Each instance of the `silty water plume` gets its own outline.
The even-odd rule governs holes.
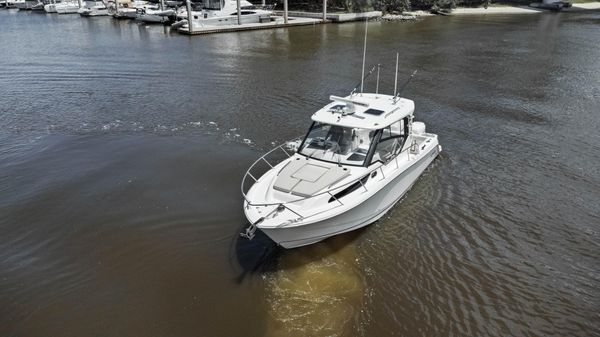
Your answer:
[[[363,304],[365,286],[362,276],[356,246],[352,241],[357,236],[356,232],[329,239],[323,242],[309,246],[286,251],[280,258],[278,269],[267,277],[267,286],[270,290],[267,298],[268,309],[267,336],[345,336],[355,334],[357,327],[355,323]]]

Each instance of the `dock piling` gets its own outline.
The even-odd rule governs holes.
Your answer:
[[[190,34],[194,33],[193,32],[193,28],[192,19],[193,17],[192,13],[191,0],[186,0],[186,4],[188,20],[188,29]]]

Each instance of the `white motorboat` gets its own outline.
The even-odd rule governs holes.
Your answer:
[[[104,2],[102,1],[97,1],[91,0],[93,1],[85,1],[85,5],[77,11],[82,16],[105,16],[109,15],[108,9]]]
[[[437,135],[425,132],[425,123],[413,121],[414,102],[398,95],[386,95],[375,93],[353,93],[348,97],[330,96],[331,102],[312,115],[312,125],[303,140],[289,143],[298,151],[290,155],[290,147],[279,146],[258,159],[247,171],[242,181],[242,193],[244,197],[244,212],[251,224],[242,235],[251,238],[257,228],[261,230],[278,244],[286,248],[292,248],[311,244],[332,236],[363,227],[381,218],[412,186],[441,150]],[[255,170],[262,164],[268,164],[269,170],[257,179]],[[278,152],[287,158],[278,163],[271,158]]]
[[[109,6],[109,14],[113,16],[114,18],[119,19],[135,19],[137,15],[138,9],[148,5],[148,1],[122,1],[124,2],[119,1],[118,4],[119,7],[115,10],[114,3],[113,1],[112,6]]]
[[[38,11],[43,12],[44,10],[45,5],[44,2],[40,1],[39,1],[30,9],[33,11]]]
[[[80,9],[79,4],[77,1],[65,1],[67,2],[63,2],[55,4],[55,7],[56,13],[61,14],[77,14],[79,9]]]
[[[240,0],[240,22],[238,22],[237,4],[237,0],[220,0],[212,1],[213,0],[204,2],[207,4],[201,11],[192,11],[192,20],[193,28],[212,26],[235,25],[239,23],[244,24],[267,22],[269,21],[273,11],[262,9],[255,9],[251,3],[245,0]],[[188,18],[187,10],[182,6],[177,14],[177,22],[175,24],[176,27],[185,27],[188,23],[180,23],[187,22]]]
[[[44,11],[48,13],[57,13],[56,8],[57,2],[53,2],[55,1],[52,2],[45,5],[44,6]]]
[[[26,1],[24,0],[6,0],[6,8],[18,8],[19,4],[19,3],[23,3]]]
[[[148,23],[167,23],[175,21],[176,11],[172,9],[162,9],[158,6],[146,6],[137,9],[136,20]]]
[[[16,8],[17,8],[20,10],[30,10],[39,3],[38,2],[37,0],[26,0],[24,1],[15,1],[14,3]]]

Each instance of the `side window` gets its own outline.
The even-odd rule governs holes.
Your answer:
[[[373,156],[372,162],[380,161],[383,163],[385,163],[396,155],[400,150],[402,146],[403,138],[402,136],[403,130],[401,122],[397,122],[382,130],[382,134]]]
[[[399,136],[403,134],[403,120],[401,120],[399,121],[394,123],[390,125],[391,133],[394,136]]]

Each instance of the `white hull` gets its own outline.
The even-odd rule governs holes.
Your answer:
[[[44,11],[46,11],[48,13],[57,13],[56,8],[56,4],[52,3],[50,4],[46,4],[44,7]]]
[[[138,11],[135,20],[150,23],[167,23],[172,22],[176,15],[175,10],[170,9],[166,9],[162,10],[158,8],[143,8]]]
[[[9,8],[19,8],[19,6],[24,6],[25,1],[23,0],[9,0],[7,1],[6,2],[6,7]]]
[[[131,9],[118,9],[120,10],[116,13],[111,15],[115,18],[118,19],[135,19],[137,15],[137,10],[133,8],[129,8]]]
[[[149,14],[144,14],[140,15],[137,15],[135,19],[139,21],[150,23],[164,23],[169,21],[169,18],[167,17]]]
[[[78,13],[79,7],[77,4],[63,4],[61,5],[56,5],[55,7],[56,13],[61,14],[76,14]]]
[[[36,4],[37,6],[37,1],[27,1],[23,2],[19,2],[15,3],[16,8],[17,8],[20,10],[31,10]]]
[[[88,17],[97,16],[107,16],[108,14],[108,9],[106,8],[83,8],[78,11],[78,13],[82,16]]]
[[[32,11],[44,11],[44,4],[40,2],[38,3],[31,8]]]
[[[294,248],[311,244],[321,241],[329,237],[361,228],[374,222],[383,216],[394,204],[400,200],[439,153],[439,146],[431,147],[428,153],[423,153],[421,158],[372,196],[357,206],[339,215],[317,222],[309,224],[278,228],[264,228],[260,225],[256,226],[278,244],[285,248]]]

